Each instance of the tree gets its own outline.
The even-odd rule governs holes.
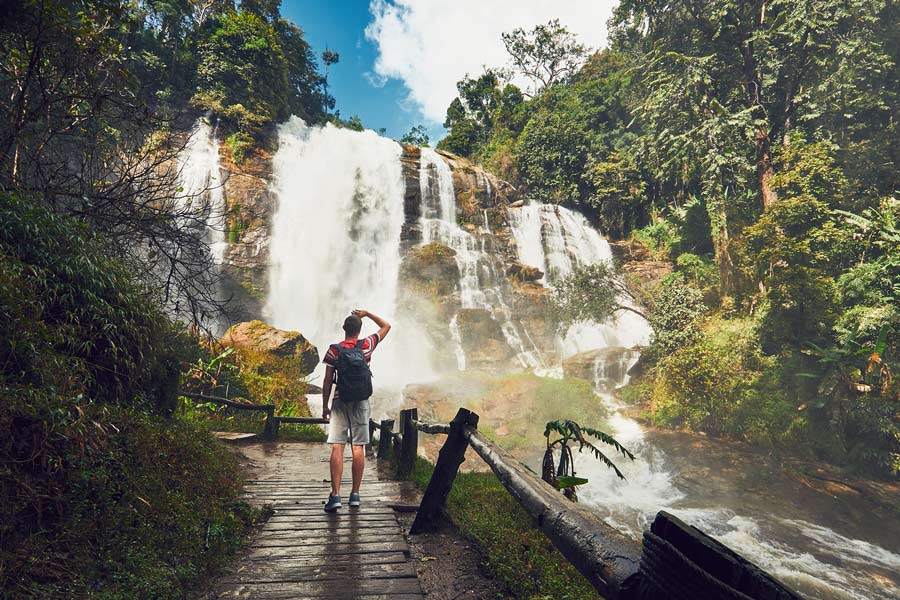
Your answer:
[[[291,104],[288,66],[280,39],[274,27],[255,12],[243,10],[229,12],[217,18],[207,37],[199,45],[200,60],[197,70],[197,89],[190,103],[204,110],[212,110],[234,124],[243,132],[255,133],[264,125],[274,120],[283,120],[289,116]]]
[[[528,32],[521,28],[502,34],[502,39],[510,58],[511,68],[531,80],[533,86],[528,92],[529,97],[539,94],[543,89],[573,76],[582,64],[588,53],[588,48],[579,43],[574,35],[561,25],[558,19],[554,19],[545,24],[536,26]]]
[[[400,138],[400,142],[406,144],[418,146],[423,146],[427,147],[429,143],[429,137],[424,126],[420,124],[413,127],[409,131]]]
[[[603,262],[576,268],[570,275],[553,285],[552,295],[553,309],[562,324],[583,321],[593,321],[602,322],[622,311],[632,312],[646,319],[646,314],[634,305],[634,299],[621,277],[610,263]]]
[[[329,109],[334,108],[334,100],[329,100],[328,91],[328,78],[330,66],[339,62],[339,55],[337,52],[327,49],[322,52],[322,59],[325,66],[323,81],[325,101],[325,113],[327,114]]]
[[[881,0],[814,0],[802,2],[760,0],[739,3],[729,0],[679,1],[662,5],[648,0],[626,0],[616,9],[614,38],[643,57],[636,71],[636,112],[645,133],[636,145],[636,154],[658,180],[671,182],[669,189],[691,187],[708,209],[723,294],[731,294],[739,287],[731,247],[735,232],[751,214],[775,203],[773,151],[791,129],[816,119],[825,107],[851,91],[848,85],[837,85],[856,71],[870,72],[874,63],[890,64],[876,31],[879,13],[885,5]]]

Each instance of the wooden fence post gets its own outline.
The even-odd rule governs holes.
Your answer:
[[[374,457],[374,452],[372,443],[374,439],[374,434],[378,427],[378,425],[371,419],[369,419],[368,427],[369,433],[369,444],[366,445],[365,452],[367,457]]]
[[[265,440],[274,440],[278,437],[279,423],[275,415],[275,407],[273,406],[266,410],[266,418],[263,436]]]
[[[392,432],[394,424],[394,419],[385,419],[380,422],[380,434],[378,450],[378,459],[383,460],[389,458],[392,445]]]
[[[434,530],[438,527],[440,518],[448,495],[452,487],[453,482],[464,459],[468,443],[464,430],[468,425],[477,429],[478,415],[464,408],[460,408],[456,416],[450,424],[450,431],[444,444],[441,449],[430,481],[423,496],[418,512],[410,530],[411,535]]]
[[[417,408],[413,408],[406,410],[401,410],[400,415],[400,422],[401,444],[398,462],[397,476],[401,478],[406,478],[410,476],[415,467],[417,453],[418,431],[411,422],[418,419]]]

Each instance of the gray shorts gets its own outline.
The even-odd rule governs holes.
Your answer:
[[[370,401],[366,400],[345,404],[339,399],[335,399],[332,404],[327,443],[332,444],[346,444],[352,439],[351,445],[364,445],[370,442],[369,430],[370,410]]]

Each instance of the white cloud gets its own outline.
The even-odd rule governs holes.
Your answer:
[[[366,27],[366,37],[376,45],[378,54],[374,67],[376,75],[400,79],[409,91],[409,100],[422,111],[425,117],[434,122],[443,122],[447,106],[456,95],[456,82],[467,74],[476,75],[484,68],[506,65],[507,57],[500,34],[520,27],[528,29],[557,17],[581,42],[595,49],[606,45],[607,29],[606,24],[616,0],[371,0],[370,11],[374,20]]]

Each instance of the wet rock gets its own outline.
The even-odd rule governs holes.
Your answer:
[[[496,321],[488,310],[482,309],[469,308],[460,310],[457,314],[457,322],[463,347],[469,368],[497,371],[504,369],[514,354],[507,342],[500,324]]]
[[[319,351],[298,332],[277,329],[259,320],[235,324],[223,336],[221,341],[224,346],[234,347],[239,354],[253,358],[264,370],[268,367],[280,369],[287,368],[297,373],[298,377],[304,377],[312,373],[319,361]]]
[[[231,321],[258,318],[262,312],[262,305],[268,286],[269,247],[271,218],[275,210],[276,200],[269,191],[269,181],[271,177],[271,165],[270,156],[261,150],[255,152],[244,162],[238,165],[229,160],[226,147],[221,146],[220,153],[224,174],[223,191],[227,209],[226,218],[226,238],[228,242],[222,264],[224,297],[232,298],[227,307],[227,315]]]
[[[628,369],[639,356],[639,352],[635,349],[620,347],[608,347],[575,354],[563,361],[563,369],[565,376],[582,378],[594,383],[595,387],[607,391],[612,391],[626,380]]]
[[[455,258],[456,252],[449,247],[438,242],[433,242],[428,244],[410,248],[401,265],[401,281],[405,284],[438,300],[455,293],[459,278],[459,269]]]
[[[507,270],[507,274],[520,280],[521,281],[538,281],[544,277],[544,272],[539,269],[539,268],[516,262],[510,265]]]

